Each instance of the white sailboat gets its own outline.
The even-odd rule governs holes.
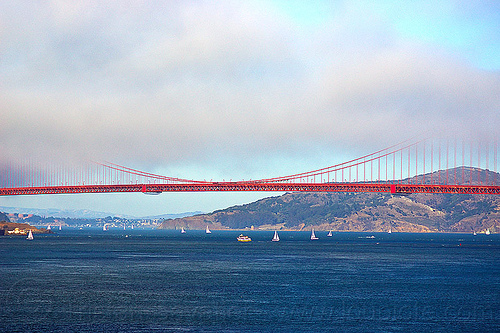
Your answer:
[[[474,231],[473,234],[475,236],[478,234]]]
[[[315,236],[314,229],[312,229],[311,235],[310,239],[313,240],[318,240],[319,238]]]
[[[485,233],[486,235],[490,235],[491,233],[488,227]]]
[[[392,233],[392,229],[390,228],[388,232],[390,235]]]
[[[279,235],[278,234],[276,230],[274,233],[274,235],[272,239],[273,242],[277,242],[280,241]]]
[[[48,225],[47,230],[51,230],[51,225]]]
[[[327,237],[332,237],[332,232],[331,229],[327,235]]]
[[[185,230],[182,226],[181,228],[181,233],[183,234],[187,232]]]
[[[63,230],[62,229],[62,225],[59,225],[59,231]]]
[[[103,231],[107,231],[107,226],[105,225],[103,225]]]
[[[206,231],[205,229],[206,234],[211,234],[211,230],[210,232],[209,227],[207,224]]]
[[[30,229],[27,237],[27,240],[33,240],[34,238],[31,230]]]

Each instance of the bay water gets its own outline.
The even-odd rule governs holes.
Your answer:
[[[242,232],[213,230],[212,234],[189,229],[184,235],[174,230],[111,230],[67,228],[52,235],[35,235],[33,242],[21,237],[0,237],[0,332],[500,332],[500,235],[380,233],[333,233],[333,237],[326,237],[327,232],[315,231],[320,240],[310,241],[310,232],[279,232],[281,242],[271,242],[273,231],[251,231],[242,233],[253,238],[251,243],[236,242],[236,237]]]

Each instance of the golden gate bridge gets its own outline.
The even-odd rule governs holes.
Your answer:
[[[0,164],[0,196],[48,194],[83,193],[140,192],[147,194],[158,194],[164,192],[235,191],[322,192],[383,192],[395,194],[430,193],[500,194],[500,176],[497,172],[497,145],[478,141],[474,143],[455,140],[437,140],[427,139],[415,142],[406,141],[348,161],[320,169],[279,177],[252,180],[230,181],[212,181],[177,178],[142,171],[110,162],[94,162],[83,165],[57,165],[32,161],[27,161],[10,164]]]

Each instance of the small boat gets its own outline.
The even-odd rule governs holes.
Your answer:
[[[34,238],[31,230],[30,229],[27,237],[27,240],[33,240]]]
[[[327,235],[327,237],[332,237],[332,232],[331,229]]]
[[[238,241],[241,242],[250,242],[251,240],[251,238],[247,236],[245,236],[242,234],[240,234],[237,238]]]
[[[183,234],[187,232],[185,230],[182,226],[181,228],[181,233]]]
[[[274,233],[274,235],[272,239],[273,242],[277,242],[280,241],[279,235],[278,234],[276,230]]]
[[[491,233],[489,229],[490,228],[488,228],[485,233],[486,235],[490,235]]]
[[[388,232],[390,235],[392,233],[392,229],[390,228]]]
[[[103,231],[107,231],[107,229],[106,225],[103,225]]]
[[[478,234],[474,231],[473,234],[475,236]]]
[[[319,238],[315,236],[314,229],[312,229],[311,235],[310,239],[313,240],[318,240]]]
[[[51,230],[51,225],[48,225],[47,230]]]
[[[59,231],[63,230],[62,229],[62,225],[59,225]]]
[[[206,231],[205,229],[206,234],[211,234],[211,230],[210,232],[209,227],[207,224]]]

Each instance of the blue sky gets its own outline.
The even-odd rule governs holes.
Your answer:
[[[0,3],[0,143],[3,162],[10,163],[27,156],[52,164],[60,160],[106,160],[148,171],[177,177],[203,179],[257,179],[317,169],[368,153],[424,132],[446,135],[498,137],[500,124],[500,5],[495,1],[133,1],[21,1]],[[117,195],[80,195],[0,198],[0,206],[83,208],[137,215],[147,215],[200,210],[207,211],[252,201],[270,193],[197,193],[193,194],[165,194],[152,198],[137,194]]]

